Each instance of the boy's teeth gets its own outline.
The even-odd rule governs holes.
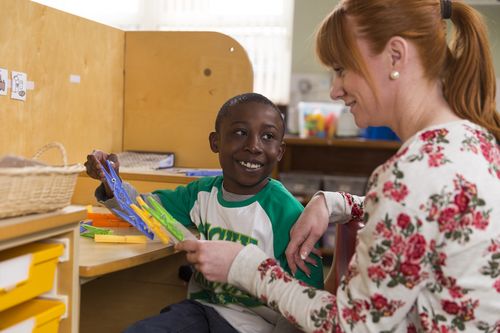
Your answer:
[[[241,161],[240,164],[245,167],[249,168],[254,169],[260,168],[261,166],[260,164],[256,164],[248,162]]]

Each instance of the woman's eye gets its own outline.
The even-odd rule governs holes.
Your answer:
[[[344,72],[344,68],[340,67],[336,67],[332,69],[334,70],[336,76],[340,77],[342,76]]]

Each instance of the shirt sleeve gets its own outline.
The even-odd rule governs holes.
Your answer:
[[[319,191],[314,195],[324,195],[329,215],[329,223],[337,223],[344,224],[349,222],[354,219],[355,220],[361,221],[364,210],[364,196],[358,196],[343,192],[337,192]]]
[[[107,197],[103,183],[95,189],[95,196],[98,202],[102,204],[109,209],[115,209],[121,211],[123,211],[115,197],[111,198]],[[135,198],[139,195],[139,192],[130,184],[126,182],[122,183],[123,188],[131,199],[131,200],[135,202]],[[157,195],[154,199],[158,199]]]
[[[281,268],[274,259],[267,258],[266,254],[256,246],[251,244],[246,246],[237,256],[233,262],[228,275],[228,282],[256,296],[274,310],[282,313],[286,319],[295,324],[298,328],[307,332],[327,332],[335,322],[336,308],[335,296],[325,291],[315,289],[292,277]]]

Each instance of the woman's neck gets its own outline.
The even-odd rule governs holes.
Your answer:
[[[404,94],[408,98],[399,102],[399,107],[396,112],[396,121],[393,128],[403,142],[410,138],[419,131],[427,127],[455,121],[460,119],[453,111],[445,99],[442,92],[442,86],[439,82],[432,84],[423,84],[411,87],[411,94]]]

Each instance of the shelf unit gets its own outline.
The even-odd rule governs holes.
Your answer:
[[[400,142],[395,141],[377,140],[370,140],[359,138],[339,139],[301,138],[294,136],[285,136],[286,149],[283,158],[278,166],[278,174],[281,172],[300,171],[330,174],[360,176],[369,176],[378,165],[382,164],[398,150],[400,146]]]
[[[62,240],[65,245],[65,254],[67,254],[67,260],[58,263],[56,274],[56,293],[55,297],[60,297],[67,299],[66,308],[66,315],[61,321],[59,327],[59,332],[78,332],[79,310],[79,292],[78,265],[77,252],[78,254],[79,221],[86,218],[86,211],[85,207],[77,206],[69,206],[51,213],[37,214],[4,219],[0,220],[0,252],[12,248],[38,241],[51,240],[57,239]]]

